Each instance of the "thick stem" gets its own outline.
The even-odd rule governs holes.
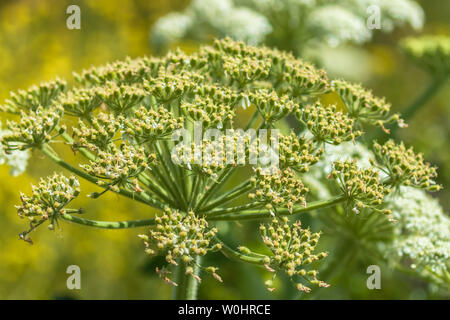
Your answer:
[[[186,265],[180,260],[179,260],[175,270],[176,277],[175,281],[178,285],[174,287],[172,297],[176,300],[196,300],[197,298],[198,285],[198,281],[194,279],[191,275],[186,275]],[[201,259],[198,255],[195,260],[194,273],[197,277],[198,276],[200,269],[199,267]]]

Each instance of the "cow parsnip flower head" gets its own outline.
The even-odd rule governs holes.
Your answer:
[[[123,144],[119,147],[112,147],[106,151],[100,150],[95,160],[91,160],[88,164],[84,164],[80,165],[87,173],[100,179],[97,183],[102,186],[106,186],[113,190],[118,190],[119,187],[129,185],[136,185],[135,178],[141,173],[150,168],[149,165],[156,161],[156,155],[150,154],[142,147],[137,147]]]
[[[76,88],[72,90],[67,92],[62,92],[54,103],[63,107],[67,115],[88,119],[92,116],[94,111],[102,104],[102,100],[98,94],[96,88]]]
[[[99,67],[92,67],[88,70],[84,70],[80,73],[74,73],[74,79],[84,86],[102,86],[111,81],[117,83],[118,85],[125,84],[142,83],[147,75],[151,74],[153,77],[157,73],[162,61],[159,58],[151,57],[152,58],[145,57],[134,59],[128,58],[124,61],[118,61]]]
[[[403,40],[401,44],[401,47],[406,54],[416,61],[416,63],[425,68],[434,75],[439,76],[444,76],[450,73],[450,36],[428,35],[425,36],[417,37],[410,37]]]
[[[173,74],[167,73],[165,69],[160,69],[158,77],[145,80],[144,85],[145,90],[153,95],[157,102],[164,103],[175,101],[180,102],[184,95],[189,93],[195,86],[195,82],[202,82],[202,75],[189,72],[184,72],[177,74]]]
[[[4,147],[5,152],[8,152],[16,150],[25,150],[31,148],[39,147],[48,142],[66,130],[62,125],[56,133],[55,127],[56,129],[64,112],[63,107],[55,106],[45,110],[42,106],[38,106],[35,111],[22,111],[20,122],[8,121],[7,124],[8,133],[1,137],[1,141]]]
[[[115,82],[107,82],[105,86],[99,87],[96,91],[97,94],[108,107],[115,115],[120,115],[128,112],[132,108],[140,104],[147,95],[145,91],[141,88],[135,86],[125,85],[126,84],[119,85]]]
[[[306,205],[306,201],[305,196],[308,191],[308,188],[304,186],[301,180],[295,177],[295,172],[289,168],[282,170],[270,175],[264,172],[264,168],[258,167],[255,171],[255,176],[250,180],[254,189],[248,196],[250,200],[264,204],[266,209],[268,209],[272,215],[276,215],[276,207],[287,207],[291,213],[294,205],[299,204]]]
[[[397,144],[392,140],[388,140],[383,146],[377,143],[374,144],[374,150],[378,160],[384,170],[391,180],[390,183],[395,186],[401,185],[418,187],[430,191],[437,191],[441,189],[441,186],[436,184],[434,180],[437,176],[437,169],[424,161],[422,153],[416,154],[412,147],[406,148],[403,143]]]
[[[21,110],[29,111],[30,110],[35,112],[40,107],[46,108],[50,106],[52,102],[60,93],[64,91],[67,86],[66,82],[57,78],[56,80],[47,82],[42,82],[39,86],[35,85],[32,86],[26,90],[20,90],[16,93],[11,91],[10,99],[6,100],[5,105],[0,106],[0,110],[12,113],[20,113]]]
[[[66,177],[57,173],[45,179],[41,179],[38,185],[32,185],[32,192],[31,197],[21,193],[20,197],[23,204],[16,206],[18,214],[21,218],[27,218],[30,222],[30,229],[22,233],[20,237],[25,240],[30,242],[31,240],[28,233],[44,222],[49,221],[49,229],[53,229],[58,221],[59,215],[64,214],[67,205],[80,194],[80,185],[78,179],[74,176]]]
[[[204,256],[210,251],[217,251],[222,248],[221,244],[215,242],[214,237],[218,230],[214,228],[209,227],[207,222],[204,218],[196,216],[192,210],[186,214],[182,214],[177,210],[166,208],[163,214],[159,215],[155,218],[156,226],[155,230],[150,230],[148,235],[143,234],[139,236],[144,242],[147,254],[154,254],[159,251],[165,252],[165,258],[167,262],[174,265],[178,264],[177,260],[187,265],[186,274],[193,277],[200,282],[200,279],[194,272],[193,267],[195,266],[196,256]],[[215,273],[218,269],[211,266],[203,269],[215,275],[216,279],[221,279]]]
[[[347,111],[337,111],[335,107],[318,102],[321,95],[330,91],[331,85],[325,72],[287,53],[265,47],[253,47],[227,38],[201,48],[195,53],[189,55],[178,50],[158,59],[148,58],[128,59],[83,71],[75,76],[78,84],[48,98],[51,102],[35,107],[37,96],[31,96],[28,109],[13,103],[7,110],[17,118],[8,123],[9,132],[0,139],[4,152],[25,152],[28,148],[46,156],[57,164],[92,183],[100,190],[89,194],[91,201],[101,201],[105,192],[109,191],[164,212],[155,218],[126,221],[96,221],[76,216],[81,210],[64,207],[80,192],[76,182],[59,176],[49,178],[34,189],[32,197],[22,197],[24,204],[17,209],[22,216],[34,215],[32,227],[54,217],[83,225],[114,229],[138,226],[152,226],[150,233],[142,238],[148,243],[147,252],[158,250],[167,257],[168,266],[156,271],[167,282],[174,284],[168,273],[177,265],[177,275],[187,275],[199,281],[199,268],[219,279],[216,267],[203,267],[200,257],[214,250],[220,250],[228,257],[264,266],[269,270],[286,272],[301,291],[309,291],[310,287],[297,281],[297,277],[305,277],[308,283],[325,286],[318,278],[315,270],[306,270],[304,266],[327,255],[312,253],[320,235],[282,217],[343,204],[357,212],[361,210],[388,213],[384,199],[394,185],[409,184],[430,190],[436,172],[424,163],[422,157],[402,148],[390,146],[377,161],[362,169],[354,162],[359,157],[345,150],[349,162],[335,162],[330,177],[337,181],[327,195],[312,202],[306,173],[323,162],[329,163],[333,156],[329,150],[342,142],[354,143],[362,133],[358,124],[382,126],[390,120],[388,104],[361,87],[338,82]],[[241,246],[241,253],[222,242],[214,221],[236,221],[265,218],[276,218],[266,229],[263,239],[272,253],[268,255],[253,253]],[[299,120],[299,127],[287,133],[281,122],[288,116],[296,114],[292,121]],[[59,155],[59,149],[68,147],[77,154],[66,153],[67,161]],[[48,193],[55,208],[49,209]],[[79,164],[71,164],[83,157]],[[320,181],[326,180],[327,171]],[[396,164],[404,171],[398,172]]]
[[[260,230],[263,242],[272,252],[273,256],[265,258],[265,265],[268,270],[275,273],[279,271],[284,271],[291,279],[294,283],[294,276],[301,278],[309,284],[321,287],[329,287],[327,283],[317,279],[318,270],[307,270],[308,265],[315,261],[323,259],[327,256],[327,252],[314,253],[315,249],[320,237],[320,233],[312,233],[309,229],[302,229],[300,221],[290,224],[285,216],[284,218],[275,218],[267,225],[261,225]],[[298,281],[295,285],[299,291],[310,292],[311,288]],[[269,280],[265,283],[269,290],[274,290],[273,286],[273,280]]]
[[[347,200],[349,205],[357,215],[362,209],[367,208],[387,214],[391,214],[389,210],[379,210],[380,206],[382,206],[384,197],[390,192],[389,188],[381,183],[380,181],[378,172],[372,169],[360,169],[354,161],[336,161],[333,166],[333,170],[328,177],[335,179],[340,186],[343,193],[347,195],[348,199]]]
[[[358,137],[362,135],[362,131],[360,130],[354,129],[354,120],[343,113],[338,111],[337,110],[335,105],[325,106],[321,105],[318,101],[317,103],[308,105],[303,108],[298,108],[296,112],[297,119],[301,121],[315,138],[317,141],[337,145],[341,144],[343,142],[352,140],[353,142]]]
[[[313,165],[319,161],[320,157],[325,150],[309,139],[297,136],[293,131],[288,135],[279,135],[279,158],[281,167],[289,167],[300,172],[305,172],[309,171],[309,167]]]
[[[249,103],[254,104],[264,119],[265,122],[271,124],[285,117],[296,109],[297,105],[290,99],[288,95],[286,95],[279,97],[276,91],[270,91],[266,89],[262,89],[255,92],[252,92],[247,96]]]
[[[208,127],[213,127],[220,128],[225,127],[232,124],[233,119],[235,116],[235,112],[233,108],[229,105],[225,104],[221,104],[216,100],[214,100],[208,97],[201,97],[197,96],[194,101],[190,103],[186,102],[181,105],[181,109],[185,116],[193,121],[197,121],[201,122],[203,126]]]
[[[122,127],[123,117],[116,117],[111,114],[101,112],[96,117],[92,119],[90,125],[88,125],[81,120],[79,120],[78,127],[73,127],[73,136],[75,141],[72,145],[73,150],[75,151],[80,148],[86,148],[92,151],[107,150],[113,142],[114,138]]]
[[[332,88],[338,93],[344,104],[347,112],[351,118],[354,118],[357,122],[380,126],[385,132],[389,133],[389,130],[384,127],[385,124],[391,123],[396,121],[400,127],[405,127],[404,123],[398,114],[390,115],[390,110],[391,106],[384,98],[380,98],[373,95],[372,92],[364,88],[360,84],[355,84],[342,80],[332,80]]]
[[[126,133],[128,135],[139,144],[146,143],[152,143],[160,139],[168,138],[173,132],[183,127],[184,121],[184,117],[174,117],[173,114],[167,112],[165,108],[161,106],[155,110],[151,109],[149,110],[142,106],[140,108],[135,110],[133,117],[124,119],[122,128]]]

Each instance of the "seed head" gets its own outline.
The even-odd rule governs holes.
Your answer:
[[[36,112],[39,107],[43,107],[45,109],[51,106],[53,100],[57,98],[59,94],[65,90],[67,85],[65,81],[58,79],[48,82],[43,82],[38,86],[34,85],[26,90],[20,90],[16,93],[12,92],[10,97],[3,106],[0,106],[1,111],[13,113],[20,113],[21,110],[28,112],[29,111]]]
[[[381,212],[379,209],[383,203],[383,199],[391,190],[379,181],[379,172],[371,168],[367,169],[359,169],[355,161],[336,161],[333,165],[333,171],[330,173],[329,178],[335,179],[342,191],[348,198],[348,204],[357,215],[361,209],[368,208]],[[387,214],[391,212],[382,211]]]
[[[385,99],[374,96],[371,91],[364,89],[360,84],[354,84],[341,80],[334,80],[332,83],[332,88],[338,93],[344,104],[349,117],[353,118],[358,123],[365,123],[376,126],[380,126],[385,132],[389,133],[389,130],[384,127],[384,125],[396,121],[400,127],[405,126],[402,120],[400,119],[398,114],[389,115],[391,106]]]
[[[295,173],[292,169],[288,168],[281,170],[276,174],[271,175],[265,174],[264,170],[259,166],[255,171],[255,175],[251,180],[254,190],[248,195],[251,200],[261,202],[275,215],[277,207],[287,207],[289,211],[292,211],[294,205],[299,203],[306,205],[305,195],[309,189],[305,187],[300,179],[295,177]]]
[[[35,229],[39,225],[46,221],[50,221],[50,229],[53,229],[59,215],[64,213],[64,207],[67,205],[80,194],[80,185],[78,179],[73,176],[67,177],[55,173],[54,175],[40,180],[38,185],[32,185],[32,192],[31,197],[21,193],[20,198],[23,204],[16,206],[19,217],[29,219],[30,223],[30,229],[20,234],[21,238],[31,243],[31,239],[28,237],[28,233]]]
[[[313,262],[323,259],[327,256],[327,252],[314,253],[315,249],[320,237],[320,233],[313,233],[308,229],[302,229],[300,220],[291,225],[284,216],[283,218],[274,218],[269,225],[263,225],[260,229],[263,242],[269,248],[273,255],[271,256],[267,267],[275,272],[281,270],[285,272],[289,277],[300,276],[310,284],[326,287],[330,286],[324,282],[317,279],[318,270],[311,270],[307,271],[307,266]],[[296,285],[299,290],[309,292],[310,288],[300,283]]]
[[[35,111],[21,112],[21,117],[20,122],[8,121],[7,123],[7,127],[10,132],[1,138],[1,142],[5,147],[5,152],[16,150],[24,150],[30,148],[39,147],[52,140],[53,136],[52,135],[63,114],[63,108],[61,107],[53,106],[48,109],[39,106]]]
[[[317,102],[315,104],[307,106],[303,108],[298,108],[296,112],[297,117],[314,136],[317,141],[337,145],[343,142],[353,140],[362,135],[362,131],[358,130],[354,130],[354,120],[350,118],[345,114],[337,111],[335,105],[325,106]]]
[[[437,176],[436,168],[425,162],[424,162],[422,153],[415,154],[412,147],[406,148],[403,143],[397,144],[392,140],[388,140],[383,146],[377,143],[374,144],[374,151],[381,168],[390,176],[390,182],[393,186],[406,185],[424,189],[430,191],[436,191],[443,188],[434,181]]]

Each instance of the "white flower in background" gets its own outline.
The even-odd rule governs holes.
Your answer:
[[[334,47],[346,43],[353,43],[360,44],[370,40],[373,32],[367,28],[366,22],[368,15],[367,9],[374,4],[380,8],[381,29],[388,33],[396,26],[409,25],[418,30],[423,26],[424,16],[422,8],[413,0],[286,0],[193,0],[183,13],[172,17],[172,23],[164,23],[164,17],[157,21],[155,25],[152,39],[156,45],[168,45],[184,38],[204,41],[214,37],[223,37],[227,36],[254,44],[265,43],[292,51],[296,54],[303,54],[304,50],[324,42]],[[175,37],[181,33],[178,26],[185,25],[181,36]],[[181,21],[176,23],[176,17]]]
[[[231,14],[234,6],[232,0],[193,0],[186,11],[193,15],[201,20],[195,22],[206,22],[212,25],[216,23],[227,15]]]
[[[241,40],[251,44],[256,44],[260,43],[264,40],[266,35],[272,31],[272,27],[266,17],[254,11],[247,8],[236,7],[231,0],[194,0],[183,13],[171,13],[157,20],[152,30],[152,41],[157,46],[163,46],[178,41],[187,36],[197,40],[205,40],[212,36],[224,37],[227,36],[237,40]]]
[[[158,46],[164,45],[168,43],[173,43],[183,38],[189,29],[192,25],[192,20],[190,16],[184,14],[178,13],[169,13],[169,14],[157,20],[152,30],[152,41]]]
[[[361,43],[367,42],[371,37],[371,32],[366,26],[365,20],[361,17],[339,5],[329,5],[327,6],[319,7],[311,12],[307,20],[307,26],[311,34],[312,33],[316,33],[319,39],[323,38],[330,46],[335,47],[342,43],[348,42]]]
[[[400,259],[408,263],[411,268],[416,270],[421,273],[434,276],[448,272],[450,255],[450,218],[443,211],[437,200],[429,196],[425,191],[409,187],[402,187],[398,195],[392,194],[388,202],[388,207],[392,210],[394,219],[398,220],[395,230],[396,236],[387,253],[387,255]]]
[[[26,170],[27,163],[29,156],[29,150],[23,151],[14,151],[8,154],[5,153],[2,146],[0,144],[0,165],[6,164],[10,166],[10,174],[14,176],[18,176]],[[0,138],[4,135],[9,133],[9,130],[1,130],[1,122],[0,125]]]
[[[217,27],[220,29],[223,35],[255,45],[262,42],[267,34],[271,32],[273,29],[265,17],[258,14],[251,10],[244,8],[233,9],[233,13],[218,21]]]
[[[373,165],[370,164],[370,160],[375,158],[373,153],[364,145],[362,143],[349,141],[350,142],[345,142],[338,145],[326,145],[325,150],[327,154],[327,159],[319,161],[314,167],[316,167],[324,174],[328,175],[332,169],[332,163],[338,161],[345,162],[343,161],[355,159],[357,162],[359,167],[363,169],[373,168]]]

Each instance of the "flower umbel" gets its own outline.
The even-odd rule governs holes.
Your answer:
[[[205,255],[210,251],[216,251],[221,249],[221,245],[214,242],[214,237],[217,232],[217,228],[210,228],[207,221],[204,218],[196,216],[193,211],[183,214],[176,210],[166,208],[163,214],[155,218],[156,226],[156,230],[150,230],[149,235],[140,235],[139,237],[144,240],[147,254],[155,254],[157,250],[165,252],[165,258],[167,262],[174,265],[178,264],[178,258],[183,264],[187,265],[186,274],[194,277],[200,282],[200,278],[194,274],[193,269],[196,263],[196,257]],[[215,274],[216,268],[208,267],[206,271]]]
[[[64,207],[67,205],[80,194],[80,185],[78,180],[75,176],[66,177],[56,173],[52,176],[40,180],[39,185],[32,185],[32,195],[28,196],[22,193],[20,197],[23,204],[16,206],[18,214],[21,218],[27,218],[30,222],[30,229],[20,234],[21,239],[31,243],[28,233],[44,222],[49,221],[49,229],[54,229],[56,223],[59,215],[65,213]]]
[[[320,233],[313,233],[308,229],[302,229],[299,221],[289,225],[287,217],[282,218],[274,218],[269,225],[260,225],[260,230],[263,242],[271,251],[274,256],[265,257],[266,267],[269,271],[274,272],[281,270],[285,272],[294,282],[294,277],[297,276],[305,280],[312,285],[316,285],[320,287],[325,287],[330,286],[326,283],[317,279],[318,270],[311,270],[307,271],[306,266],[315,261],[320,260],[326,257],[328,253],[322,252],[314,255],[314,251],[320,237]],[[312,289],[299,282],[295,283],[297,290],[308,292]],[[273,290],[272,285],[272,280],[265,283],[269,290]]]
[[[437,175],[436,168],[427,163],[424,162],[422,154],[415,154],[412,147],[406,148],[403,143],[397,144],[392,140],[388,140],[383,146],[377,143],[374,144],[374,151],[381,166],[380,168],[385,171],[390,178],[390,183],[395,186],[401,185],[418,187],[430,191],[437,191],[443,188],[434,181]]]

